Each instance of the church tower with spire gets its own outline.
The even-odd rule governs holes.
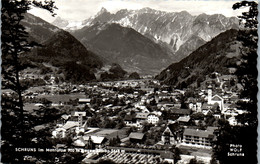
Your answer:
[[[212,96],[212,86],[210,84],[208,87],[208,104],[211,104]]]

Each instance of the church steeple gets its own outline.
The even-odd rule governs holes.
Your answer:
[[[210,84],[208,87],[208,104],[211,104],[212,96],[212,86]]]

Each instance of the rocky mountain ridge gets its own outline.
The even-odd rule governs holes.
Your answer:
[[[206,14],[201,14],[197,16],[193,16],[186,11],[178,12],[170,12],[160,11],[149,8],[145,8],[138,10],[130,10],[124,9],[120,10],[114,14],[110,13],[103,7],[96,15],[83,21],[82,20],[82,24],[79,28],[83,26],[89,26],[93,25],[98,22],[103,23],[101,22],[117,23],[124,27],[130,27],[134,29],[140,33],[144,35],[149,35],[153,37],[155,41],[159,42],[160,41],[167,43],[171,48],[174,53],[178,51],[182,45],[190,39],[194,35],[199,37],[205,41],[209,41],[220,33],[232,28],[238,29],[238,19],[234,17],[228,18],[221,14],[208,15]],[[183,54],[184,57],[188,55]]]

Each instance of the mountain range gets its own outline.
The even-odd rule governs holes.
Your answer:
[[[43,44],[43,47],[33,50],[39,60],[48,60],[54,65],[62,69],[64,75],[77,76],[73,79],[76,81],[82,78],[89,80],[99,78],[109,80],[109,78],[116,79],[116,77],[122,78],[126,77],[126,69],[129,73],[134,72],[144,75],[151,75],[159,74],[157,78],[166,82],[171,78],[165,76],[171,67],[163,71],[166,67],[173,63],[177,64],[187,58],[191,52],[196,52],[202,47],[209,44],[211,39],[215,37],[222,32],[232,29],[239,29],[238,21],[235,17],[228,18],[219,14],[211,15],[201,14],[197,16],[193,16],[185,11],[172,13],[145,8],[138,10],[121,10],[114,14],[109,12],[103,8],[96,15],[81,22],[74,23],[74,30],[68,28],[72,23],[58,18],[54,21],[54,25],[48,23],[41,19],[30,14],[27,15],[23,22],[30,35],[29,38]],[[86,70],[87,74],[78,74],[78,68]],[[185,70],[181,77],[187,76]],[[69,30],[67,32],[61,29],[61,28]],[[200,53],[194,53],[199,57]],[[172,80],[168,81],[173,84]],[[223,44],[219,42],[216,44]],[[87,76],[92,78],[85,78]]]
[[[96,15],[81,22],[79,29],[83,26],[89,26],[93,25],[98,22],[102,23],[104,22],[113,23],[117,23],[124,27],[130,27],[134,29],[143,35],[148,34],[152,36],[157,40],[160,40],[167,43],[171,45],[174,50],[177,51],[181,45],[187,41],[192,35],[198,36],[207,42],[220,33],[228,29],[234,28],[237,29],[238,27],[238,20],[236,17],[232,17],[228,18],[221,14],[208,15],[203,13],[197,16],[193,16],[186,11],[178,12],[170,12],[160,11],[148,8],[144,8],[139,10],[130,10],[124,9],[120,10],[114,14],[110,13],[103,7]],[[53,24],[60,27],[59,23],[55,20]],[[70,29],[66,26],[61,26],[61,27],[65,29]]]
[[[87,47],[91,47],[91,50],[95,52],[99,51],[98,55],[110,59],[111,55],[118,59],[117,62],[125,69],[131,69],[140,73],[144,73],[145,72],[151,74],[158,72],[170,63],[177,62],[184,58],[201,46],[222,32],[231,29],[238,29],[239,27],[238,19],[234,17],[229,18],[219,14],[209,15],[205,14],[201,14],[197,16],[193,16],[186,11],[178,12],[170,12],[160,11],[148,8],[144,8],[139,10],[131,10],[123,9],[113,14],[109,12],[103,7],[97,14],[83,21],[76,26],[71,27],[69,24],[74,24],[67,22],[67,27],[61,17],[53,22],[56,25],[73,33],[73,35],[83,43]],[[99,49],[101,45],[97,46],[89,44],[89,37],[92,38],[96,31],[98,36],[100,31],[108,29],[99,27],[97,31],[97,25],[103,25],[106,24],[118,24],[123,28],[131,28],[160,46],[167,55],[159,55],[162,56],[168,56],[167,58],[163,58],[152,65],[159,65],[155,70],[149,72],[150,67],[143,71],[144,68],[134,65],[130,68],[125,65],[125,57],[120,50],[120,45],[116,50],[115,48],[113,54],[106,56],[108,51],[104,52]],[[131,63],[139,63],[140,60],[134,58]],[[116,33],[111,33],[111,40],[118,39],[112,36]],[[93,28],[92,34],[89,34]],[[160,61],[168,61],[163,63]],[[119,53],[115,53],[114,52],[121,52]]]

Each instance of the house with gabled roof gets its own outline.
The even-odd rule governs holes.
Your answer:
[[[126,116],[125,114],[124,121],[125,125],[126,123],[126,126],[137,126],[136,123],[136,114],[127,114]]]
[[[174,107],[174,103],[172,102],[165,101],[161,102],[158,102],[157,107],[160,108],[165,107],[166,108],[170,107]]]
[[[131,132],[129,136],[129,138],[130,142],[137,143],[143,143],[143,142],[145,138],[145,137],[144,133],[132,132]]]
[[[190,120],[191,120],[190,116],[180,116],[177,120],[177,122],[181,125],[186,126],[190,124]]]
[[[55,138],[65,138],[66,136],[66,130],[64,128],[58,127],[60,128],[56,128],[52,133],[52,136]]]
[[[52,133],[53,137],[58,138],[62,138],[66,137],[67,134],[72,132],[75,131],[76,128],[79,127],[79,122],[75,121],[68,121],[63,125],[62,125],[54,130]]]
[[[171,145],[179,143],[181,140],[182,133],[182,129],[180,127],[179,123],[175,122],[176,123],[168,124],[168,125],[162,134],[162,135],[161,139],[164,144],[167,145],[167,144]]]
[[[87,141],[84,140],[82,136],[80,137],[76,140],[74,141],[73,145],[79,147],[85,147],[85,146],[87,142]]]
[[[83,136],[83,138],[85,142],[91,140],[94,144],[99,145],[103,145],[107,140],[107,138],[103,136],[93,136],[95,135],[91,136],[87,135],[88,136]]]
[[[76,121],[67,121],[66,124],[61,128],[65,128],[63,129],[68,130],[72,128],[80,126],[78,125],[80,124]]]
[[[140,127],[141,127],[141,124],[146,121],[147,121],[147,116],[148,118],[149,113],[137,112],[135,117],[137,126]]]

